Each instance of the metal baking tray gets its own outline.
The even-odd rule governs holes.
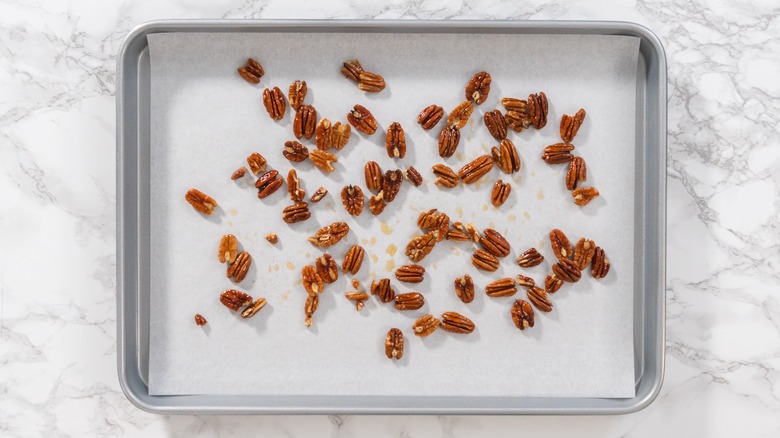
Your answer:
[[[546,21],[524,22],[493,21],[313,21],[187,20],[150,22],[137,27],[126,38],[117,57],[117,346],[119,382],[129,400],[143,410],[159,413],[275,414],[621,414],[639,410],[650,404],[658,394],[663,380],[665,332],[666,170],[667,100],[665,53],[659,39],[644,26],[625,22],[566,22]],[[150,63],[147,34],[162,32],[270,32],[307,33],[359,32],[363,33],[566,34],[626,35],[640,38],[640,53],[637,89],[635,235],[636,257],[634,296],[634,322],[636,393],[634,398],[370,396],[230,396],[218,395],[151,396],[147,384],[149,357],[149,260]]]

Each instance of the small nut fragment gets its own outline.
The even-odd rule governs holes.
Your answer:
[[[247,304],[253,301],[251,296],[243,292],[232,289],[223,291],[220,295],[220,302],[225,306],[234,311],[238,311],[242,307]]]
[[[296,141],[288,141],[284,143],[283,156],[293,162],[301,162],[308,158],[309,154],[308,148],[302,144]]]
[[[265,74],[264,70],[260,63],[252,58],[248,58],[247,62],[243,67],[239,67],[237,70],[240,76],[248,82],[252,84],[257,84],[260,82],[260,78]]]
[[[516,300],[511,309],[511,316],[514,323],[518,329],[522,330],[534,326],[534,312],[532,307],[527,301],[520,299]]]
[[[246,160],[252,173],[256,175],[260,173],[265,171],[267,167],[267,160],[260,154],[255,152],[248,156]]]
[[[369,199],[369,209],[373,215],[378,215],[383,212],[388,203],[384,199],[384,194],[381,190],[377,195],[371,196]]]
[[[483,235],[479,242],[483,249],[484,249],[493,255],[502,258],[508,256],[510,253],[510,245],[506,238],[497,231],[489,228],[483,231]]]
[[[366,134],[371,135],[375,133],[377,128],[377,121],[369,110],[362,105],[356,104],[353,109],[347,115],[348,122],[357,130]]]
[[[362,66],[359,61],[355,59],[356,60],[349,60],[344,62],[341,72],[346,78],[354,82],[358,83],[360,74],[364,71]]]
[[[412,183],[415,187],[419,187],[423,182],[423,177],[413,166],[409,166],[406,171],[405,174],[406,179]]]
[[[386,336],[385,343],[385,351],[386,355],[389,359],[393,359],[400,360],[403,356],[404,345],[404,341],[403,334],[401,330],[397,328],[391,328],[388,332]]]
[[[579,206],[584,206],[600,195],[599,191],[594,187],[587,187],[585,188],[581,187],[573,190],[572,195],[574,199],[574,203]]]
[[[470,237],[466,233],[459,229],[452,228],[447,230],[446,236],[446,240],[463,241],[471,241]]]
[[[305,319],[304,323],[305,327],[310,327],[313,323],[313,316],[318,308],[319,300],[319,295],[309,295],[305,301],[304,310]]]
[[[365,254],[365,250],[361,246],[357,245],[353,245],[347,252],[345,256],[344,260],[342,264],[342,271],[354,275],[356,275],[360,268],[362,264]]]
[[[284,116],[286,108],[286,101],[282,91],[277,87],[270,90],[266,88],[263,93],[263,103],[271,119],[276,120],[281,120]]]
[[[300,139],[304,137],[310,140],[314,134],[317,121],[317,111],[312,105],[302,105],[296,112],[293,124],[293,132],[296,138]]]
[[[454,222],[452,227],[461,231],[466,234],[471,241],[475,243],[479,243],[481,236],[476,228],[473,223],[469,222],[465,225],[460,222]]]
[[[241,167],[232,173],[231,177],[232,180],[236,180],[244,176],[246,172],[246,168],[243,166]]]
[[[375,193],[381,190],[382,185],[383,175],[382,171],[378,163],[374,161],[368,161],[365,165],[364,173],[366,185],[368,190]]]
[[[533,267],[541,264],[544,259],[543,255],[538,252],[535,248],[530,248],[518,256],[517,263],[520,267],[527,268]]]
[[[567,114],[563,114],[560,126],[560,135],[563,141],[568,143],[571,142],[576,135],[584,120],[586,113],[584,109],[579,109],[573,117]]]
[[[374,280],[370,287],[371,295],[377,295],[382,303],[388,303],[394,300],[395,296],[395,290],[391,287],[389,278],[383,278],[378,281]]]
[[[324,282],[322,278],[317,271],[316,266],[306,265],[301,270],[302,283],[305,290],[309,295],[313,295],[318,294],[323,292],[324,288]]]
[[[444,330],[448,332],[462,334],[467,334],[472,333],[475,329],[475,324],[468,318],[456,312],[448,312],[443,312],[440,327]]]
[[[323,117],[317,125],[315,131],[315,144],[318,149],[325,151],[332,147],[332,136],[333,128],[331,122],[327,119]]]
[[[197,189],[193,188],[185,194],[185,200],[195,209],[201,213],[208,215],[213,214],[214,209],[217,205],[217,203],[214,199]]]
[[[394,307],[398,310],[402,311],[411,310],[416,310],[421,308],[424,304],[424,299],[423,295],[417,292],[410,292],[408,293],[399,294],[394,297]]]
[[[227,267],[226,274],[227,278],[232,278],[234,282],[239,283],[245,278],[251,265],[252,261],[252,256],[247,252],[245,251],[238,254],[234,262]]]
[[[413,238],[406,247],[405,253],[411,261],[417,263],[430,253],[437,241],[439,232],[435,230],[425,233],[424,235]]]
[[[265,238],[269,243],[274,244],[278,243],[278,237],[275,232],[274,234],[273,232],[266,235]]]
[[[387,128],[386,139],[386,149],[389,158],[404,158],[406,153],[406,144],[404,131],[399,122],[394,122]]]
[[[592,240],[581,238],[574,247],[573,259],[578,268],[582,271],[590,264],[595,254],[596,248],[595,242]]]
[[[545,280],[544,284],[545,290],[549,293],[554,293],[558,291],[563,285],[563,281],[554,274],[548,274]]]
[[[474,75],[468,83],[465,90],[465,96],[467,100],[472,100],[478,105],[484,103],[488,96],[490,89],[492,79],[489,73],[483,71]]]
[[[602,248],[597,246],[592,261],[591,270],[591,274],[593,278],[600,279],[605,277],[608,273],[611,265],[609,260],[605,252]]]
[[[459,144],[460,138],[460,130],[455,126],[449,125],[443,127],[439,135],[438,146],[439,155],[443,158],[449,158],[454,154]]]
[[[454,126],[459,129],[463,128],[465,126],[474,110],[474,104],[470,101],[467,100],[462,102],[455,107],[450,113],[447,120],[447,126]]]
[[[364,71],[359,74],[358,81],[358,88],[363,91],[374,93],[380,92],[385,88],[386,84],[384,78],[380,75],[370,72]]]
[[[518,133],[529,127],[532,123],[530,115],[526,113],[522,113],[515,111],[508,111],[504,116],[507,128],[511,129]]]
[[[572,144],[568,143],[557,143],[545,147],[541,158],[548,164],[561,164],[570,162],[573,158],[571,152],[576,147]]]
[[[462,277],[456,278],[454,282],[455,292],[458,297],[463,303],[467,304],[473,301],[475,294],[475,289],[473,281],[471,277],[467,273]]]
[[[493,110],[485,113],[483,117],[484,118],[484,122],[490,134],[497,140],[502,140],[506,138],[507,134],[507,125],[503,114],[498,110]]]
[[[200,314],[195,314],[194,319],[197,326],[203,326],[207,324],[207,320]]]
[[[488,155],[482,155],[465,165],[458,171],[458,175],[465,184],[471,184],[477,181],[486,174],[493,168],[494,162],[492,157]]]
[[[447,188],[452,188],[456,187],[459,183],[460,180],[456,172],[448,166],[444,164],[437,164],[432,166],[433,172],[436,177],[434,184],[443,186]]]
[[[324,283],[331,284],[338,279],[338,267],[336,262],[330,254],[326,253],[316,259],[315,266],[318,274]]]
[[[347,185],[341,190],[341,198],[343,206],[348,213],[353,216],[360,216],[364,207],[364,196],[362,191],[359,186]]]
[[[327,189],[321,186],[311,195],[310,200],[312,202],[318,202],[324,198],[328,193]]]
[[[417,319],[413,325],[413,331],[416,336],[424,337],[428,336],[436,330],[440,326],[441,322],[439,319],[430,314],[428,314]]]
[[[332,146],[338,150],[343,149],[348,142],[351,136],[351,129],[350,125],[341,123],[342,122],[337,122],[332,126],[331,135],[331,142]]]
[[[521,275],[517,275],[516,281],[519,286],[526,287],[530,287],[535,286],[535,282],[533,278],[527,276]]]
[[[304,202],[299,202],[284,208],[282,215],[282,218],[284,222],[289,224],[304,221],[310,218],[311,214],[308,208],[308,204]]]
[[[296,111],[302,106],[304,101],[307,94],[307,86],[306,81],[296,80],[290,85],[288,93],[288,97],[291,107]]]
[[[256,314],[265,306],[267,302],[266,298],[259,298],[244,309],[241,314],[241,317],[245,319],[253,317]]]
[[[529,113],[533,125],[537,130],[542,128],[547,124],[548,106],[548,101],[544,91],[537,94],[529,94],[527,101]]]
[[[348,292],[344,294],[347,299],[355,303],[356,310],[359,311],[364,307],[364,301],[368,300],[369,296],[368,293],[355,291],[356,292]]]
[[[494,183],[491,193],[491,204],[497,208],[504,204],[508,198],[511,193],[511,187],[509,183],[505,183],[500,179]]]
[[[278,175],[278,171],[272,170],[265,173],[259,177],[254,186],[258,189],[258,198],[264,198],[272,194],[281,187],[284,181]]]
[[[430,130],[443,118],[444,112],[442,107],[434,104],[432,104],[421,111],[418,116],[417,121],[425,130]]]
[[[500,264],[497,258],[491,254],[483,250],[479,249],[474,252],[472,259],[472,263],[477,269],[492,272],[498,270]]]
[[[287,182],[288,192],[292,201],[297,202],[301,202],[305,197],[305,191],[300,188],[300,181],[298,177],[295,169],[289,169],[287,177]]]
[[[511,277],[508,277],[492,282],[486,286],[485,291],[487,296],[494,297],[505,297],[515,295],[517,289],[515,279]]]
[[[553,252],[558,260],[569,259],[572,255],[572,247],[568,238],[561,230],[557,229],[550,230],[549,236]]]
[[[384,200],[388,203],[392,202],[400,191],[400,187],[403,181],[403,175],[401,170],[398,169],[394,170],[390,170],[386,171],[382,181],[381,191],[383,195]]]
[[[553,307],[552,303],[548,297],[548,293],[544,290],[536,286],[527,289],[527,296],[529,300],[535,307],[541,311],[546,313],[551,311]]]
[[[573,190],[577,188],[577,185],[587,179],[587,171],[584,159],[580,157],[574,157],[569,164],[569,167],[566,174],[565,182],[567,190]]]
[[[327,247],[333,245],[341,240],[345,236],[347,235],[350,229],[348,225],[344,222],[337,221],[329,225],[324,226],[317,231],[314,235],[308,238],[308,241],[315,246],[322,247]]]
[[[491,150],[491,155],[498,166],[504,173],[511,174],[520,170],[521,166],[521,161],[516,148],[510,140],[506,139],[501,141],[499,147],[493,147]]]
[[[335,169],[332,164],[333,163],[338,161],[336,156],[328,152],[318,149],[314,149],[309,154],[309,160],[317,167],[322,170],[326,172],[333,172]]]
[[[501,103],[507,111],[512,111],[524,114],[528,114],[529,110],[526,100],[515,98],[509,97],[501,98]]]
[[[236,259],[237,255],[238,243],[237,238],[231,234],[227,234],[222,236],[220,240],[218,252],[218,259],[220,263],[225,263],[226,261],[231,265]]]
[[[395,273],[397,279],[402,282],[415,284],[423,281],[425,271],[424,267],[414,264],[410,264],[408,265],[404,265],[398,268]]]

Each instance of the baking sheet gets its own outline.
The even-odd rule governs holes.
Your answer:
[[[346,34],[150,34],[152,67],[151,197],[152,223],[149,394],[245,394],[559,396],[630,397],[634,395],[633,326],[635,86],[639,39],[618,36]],[[394,281],[397,291],[420,290],[428,302],[420,311],[401,313],[372,299],[360,314],[341,294],[350,288],[344,276],[327,288],[312,328],[304,329],[302,308],[306,295],[300,285],[299,269],[322,252],[304,240],[320,226],[347,217],[334,195],[348,182],[363,185],[362,164],[374,158],[386,169],[394,165],[384,152],[384,128],[396,119],[406,128],[409,152],[399,166],[415,165],[427,180],[419,190],[406,184],[397,200],[377,219],[368,213],[350,222],[350,236],[328,251],[340,261],[351,243],[363,243],[370,255],[358,276],[366,287],[374,275],[392,277],[392,267],[407,263],[402,247],[417,230],[414,223],[419,211],[438,206],[454,219],[496,228],[509,239],[513,250],[498,273],[484,275],[471,266],[469,245],[443,242],[422,263],[428,271],[426,282],[410,287]],[[260,102],[262,86],[286,87],[299,77],[310,84],[308,101],[332,121],[342,120],[355,102],[372,109],[383,128],[370,138],[354,132],[333,175],[323,174],[308,163],[295,164],[309,194],[322,184],[332,193],[313,209],[314,219],[290,227],[280,220],[280,210],[289,203],[283,190],[261,202],[247,179],[236,184],[228,178],[250,152],[258,150],[283,174],[293,165],[281,156],[281,144],[291,138],[291,112],[280,122],[270,121]],[[543,89],[552,101],[548,126],[540,132],[509,133],[525,163],[522,171],[510,178],[494,169],[483,184],[446,191],[434,187],[429,166],[441,160],[435,152],[436,131],[424,132],[414,122],[420,109],[435,101],[449,110],[462,100],[465,81],[481,68],[490,71],[494,79],[490,99],[478,109],[464,132],[458,154],[446,162],[456,169],[495,143],[481,123],[481,113],[498,106],[500,96],[523,96]],[[493,279],[523,272],[512,261],[521,250],[533,245],[552,258],[546,236],[551,227],[560,227],[573,239],[586,235],[607,249],[614,266],[608,278],[598,283],[589,277],[554,294],[555,311],[537,317],[537,327],[522,333],[513,327],[508,310],[516,297],[492,299],[479,292],[474,302],[464,306],[452,293],[452,279],[469,271],[480,289]],[[589,166],[589,183],[599,187],[604,197],[583,209],[573,206],[562,182],[565,168],[548,166],[537,158],[545,145],[558,141],[557,125],[562,113],[572,114],[582,105],[589,115],[575,142]],[[230,231],[255,258],[252,271],[239,288],[269,299],[269,305],[252,320],[242,320],[217,303],[218,292],[233,286],[214,257],[219,236]],[[424,340],[411,335],[410,324],[423,313],[438,313],[455,309],[473,319],[479,329],[468,337],[439,332]],[[338,74],[340,62],[354,56],[387,78],[388,90],[368,97]],[[219,200],[221,210],[211,218],[200,217],[182,198],[189,187],[198,187]],[[383,356],[383,336],[391,325],[401,327],[407,335],[406,355],[396,364]],[[259,89],[244,82],[234,72],[248,55],[260,60],[267,70]],[[498,212],[488,202],[490,184],[498,177],[512,181],[514,195]],[[541,282],[550,266],[548,262],[526,272]],[[205,330],[193,326],[192,315],[198,311],[210,320]],[[272,247],[262,237],[272,230],[280,236],[280,245]]]

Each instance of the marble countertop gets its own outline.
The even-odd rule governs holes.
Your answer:
[[[534,436],[671,436],[780,436],[780,237],[778,233],[780,168],[780,81],[780,8],[776,1],[741,2],[669,0],[527,1],[515,5],[499,1],[396,0],[384,2],[330,0],[317,2],[229,0],[211,2],[44,0],[0,2],[0,191],[4,200],[0,209],[0,436],[229,436],[233,435],[446,437],[515,435]],[[647,408],[631,415],[591,417],[335,416],[159,416],[136,409],[122,394],[116,376],[115,310],[115,56],[125,34],[136,25],[156,18],[233,18],[488,19],[628,20],[643,24],[659,35],[667,50],[669,82],[667,329],[665,384],[657,400]]]

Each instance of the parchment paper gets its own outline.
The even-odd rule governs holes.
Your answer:
[[[634,352],[633,337],[635,117],[638,40],[630,37],[606,36],[398,34],[168,33],[149,35],[152,71],[151,192],[151,332],[149,382],[151,394],[417,395],[634,397]],[[457,155],[445,161],[456,170],[497,143],[484,128],[482,113],[500,107],[501,96],[527,97],[530,92],[545,91],[551,101],[547,128],[509,134],[523,159],[522,171],[510,177],[495,169],[478,184],[446,191],[434,186],[430,166],[440,161],[435,144],[441,124],[427,133],[415,123],[419,110],[434,102],[449,110],[464,99],[464,85],[475,72],[489,70],[494,81],[487,103],[479,106],[463,131]],[[295,78],[308,81],[307,102],[332,121],[346,122],[346,113],[358,102],[370,108],[381,127],[371,138],[354,131],[333,174],[324,174],[307,162],[294,165],[282,157],[281,147],[292,135],[293,114],[289,107],[282,122],[271,121],[261,103],[262,88],[278,86],[285,92]],[[305,329],[300,269],[324,252],[305,241],[317,228],[337,220],[347,220],[352,230],[342,242],[326,250],[340,262],[350,245],[360,242],[369,253],[357,277],[367,288],[372,277],[390,277],[397,292],[421,291],[427,304],[418,311],[400,312],[373,297],[359,314],[343,296],[351,277],[343,275],[323,293],[313,327]],[[522,332],[513,327],[509,311],[516,298],[526,299],[524,289],[512,298],[489,298],[483,287],[492,280],[524,272],[542,283],[553,258],[547,235],[552,227],[562,228],[574,242],[585,235],[606,249],[613,266],[608,278],[597,282],[587,272],[576,285],[567,285],[552,297],[555,307],[551,314],[536,313],[536,327]],[[511,242],[512,252],[497,273],[483,274],[469,263],[473,245],[442,241],[422,263],[427,269],[425,282],[415,286],[396,282],[393,268],[410,262],[403,253],[406,243],[419,232],[415,224],[418,212],[435,207],[450,214],[450,219],[498,229]],[[321,203],[311,205],[312,220],[290,226],[281,221],[281,209],[290,203],[285,187],[266,200],[258,200],[250,176],[234,182],[229,177],[253,150],[261,152],[282,175],[295,166],[309,196],[322,184],[331,192]],[[366,211],[358,219],[348,218],[337,195],[347,182],[364,186],[363,164],[373,158],[385,169],[414,165],[425,177],[424,187],[404,184],[398,197],[378,219]],[[576,207],[564,186],[565,166],[549,166],[539,159],[543,146],[560,141],[558,129],[562,113],[572,114],[582,106],[588,115],[574,143],[588,165],[588,184],[598,187],[603,196],[585,208]],[[412,336],[411,325],[418,316],[450,310],[461,312],[475,321],[478,330],[467,336],[438,331],[426,339]],[[232,232],[255,259],[248,277],[238,287],[228,280],[216,257],[219,237]],[[341,61],[358,57],[366,69],[383,74],[389,86],[381,93],[369,96],[339,74]],[[243,320],[218,302],[219,293],[231,287],[268,298],[268,305],[253,319]],[[394,163],[384,149],[385,128],[397,120],[406,129],[407,157]],[[200,215],[185,202],[184,193],[195,186],[218,200],[220,210],[210,218]],[[384,336],[391,326],[403,329],[407,346],[401,362],[384,357]],[[249,55],[260,61],[267,71],[259,86],[249,85],[235,73]],[[478,287],[475,301],[465,306],[454,295],[453,279],[469,272]],[[511,199],[497,211],[489,203],[491,184],[499,178],[512,183]],[[531,245],[541,250],[547,261],[533,269],[520,269],[513,260]],[[201,313],[210,321],[205,328],[195,327],[193,314]],[[271,246],[263,237],[270,232],[278,233],[279,245]]]

